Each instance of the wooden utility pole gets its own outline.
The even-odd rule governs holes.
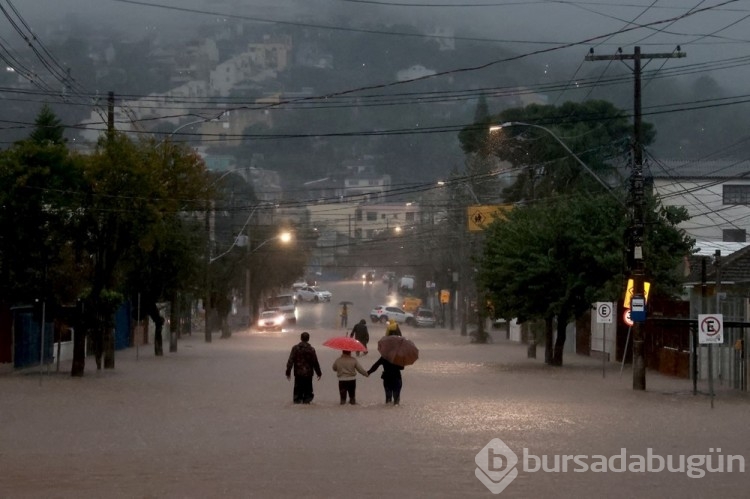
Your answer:
[[[634,88],[633,147],[634,151],[631,181],[632,215],[631,229],[632,233],[633,279],[634,284],[633,297],[645,297],[644,284],[645,270],[643,252],[645,219],[644,204],[643,157],[642,130],[641,91],[641,63],[643,59],[653,59],[684,58],[686,54],[680,51],[679,45],[674,53],[665,53],[641,54],[640,47],[635,46],[633,54],[624,54],[619,49],[617,54],[609,56],[599,56],[593,54],[593,48],[588,56],[584,59],[588,61],[613,60],[633,60]],[[633,390],[646,390],[646,374],[644,352],[644,319],[635,321],[633,327]]]
[[[115,130],[114,125],[114,115],[115,99],[115,95],[113,91],[108,91],[108,105],[107,120],[108,118],[107,129],[108,136],[110,139],[113,135]]]

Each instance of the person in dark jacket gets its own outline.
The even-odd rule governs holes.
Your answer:
[[[320,380],[322,373],[315,350],[309,343],[310,336],[308,332],[303,332],[300,337],[301,341],[291,349],[285,372],[287,379],[290,380],[292,369],[294,370],[294,378],[293,401],[296,405],[300,403],[309,404],[314,398],[312,379],[313,373],[317,375],[317,379]]]
[[[399,405],[402,386],[402,380],[401,373],[403,367],[390,362],[381,356],[375,364],[367,371],[368,375],[371,374],[381,366],[383,367],[383,372],[381,376],[385,392],[386,404],[393,402],[394,405]]]
[[[365,319],[361,319],[354,327],[351,333],[350,332],[350,337],[354,338],[361,343],[367,348],[367,344],[369,341],[369,334]],[[356,352],[356,356],[360,356],[361,351]],[[367,350],[361,355],[367,355]]]

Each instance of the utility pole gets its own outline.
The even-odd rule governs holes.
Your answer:
[[[646,390],[646,374],[644,352],[645,295],[644,286],[645,270],[643,253],[645,220],[644,203],[643,156],[642,131],[641,82],[642,60],[677,58],[682,58],[687,55],[678,46],[675,52],[665,53],[641,54],[640,46],[635,46],[633,54],[623,54],[620,48],[617,54],[609,56],[597,56],[593,54],[593,48],[585,58],[586,61],[617,60],[632,60],[634,80],[633,154],[634,162],[632,168],[631,184],[632,206],[632,220],[631,229],[632,233],[633,279],[634,285],[632,302],[643,300],[644,312],[642,316],[634,313],[635,309],[631,310],[631,314],[634,318],[633,333],[633,390]]]
[[[211,200],[207,197],[206,202],[205,221],[206,245],[204,255],[204,339],[208,343],[212,342],[212,328],[210,322],[210,303],[211,295],[210,291],[211,287],[210,275],[211,251],[211,228],[210,219],[212,204]]]
[[[107,129],[108,136],[111,140],[115,130],[114,125],[114,115],[115,99],[115,95],[113,91],[108,91],[108,107],[107,120],[108,118]]]

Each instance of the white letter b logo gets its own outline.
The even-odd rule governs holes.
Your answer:
[[[475,462],[478,466],[475,470],[475,476],[494,494],[498,494],[504,490],[518,475],[518,471],[515,467],[518,461],[517,455],[499,438],[495,438],[488,443],[475,457]]]

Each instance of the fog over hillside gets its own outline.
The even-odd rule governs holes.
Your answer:
[[[428,0],[396,1],[342,0],[59,0],[53,4],[29,0],[4,1],[0,27],[6,58],[18,53],[30,58],[33,69],[45,79],[45,70],[28,50],[28,44],[14,27],[23,31],[25,25],[54,50],[59,34],[74,27],[96,33],[96,44],[135,44],[144,39],[179,44],[202,38],[206,27],[241,24],[263,31],[303,33],[312,40],[342,40],[330,74],[311,83],[296,77],[275,86],[294,93],[308,86],[319,96],[352,91],[360,87],[382,86],[389,92],[421,92],[432,87],[478,89],[504,85],[532,89],[554,105],[566,100],[607,99],[629,112],[632,108],[632,65],[631,61],[584,62],[585,54],[612,55],[621,47],[624,54],[632,54],[636,45],[645,53],[670,54],[679,49],[687,54],[686,58],[644,60],[644,117],[657,125],[656,149],[673,156],[694,138],[716,144],[713,134],[729,142],[743,137],[739,122],[748,110],[745,85],[748,77],[750,1],[696,1],[604,0],[587,2]],[[146,94],[165,90],[154,73],[138,75],[138,61],[134,58],[121,70],[137,88],[111,88],[110,80],[95,81],[90,70],[68,62],[70,52],[64,56],[70,76],[99,96],[112,89],[120,93]],[[403,61],[402,65],[421,64],[438,75],[423,81],[393,86],[399,67],[385,68],[389,61]],[[460,112],[452,111],[450,122],[428,121],[415,117],[411,124],[414,128],[459,126],[469,123],[476,100],[468,99]],[[472,57],[426,57],[422,55],[426,41],[446,41],[471,50]],[[367,127],[378,130],[403,126],[384,110]],[[509,105],[507,99],[488,97],[490,112],[498,112]],[[428,138],[411,138],[403,147],[420,150],[419,142]],[[453,151],[448,169],[460,165],[460,151]],[[581,79],[588,79],[589,86],[578,88]],[[354,74],[358,63],[363,75]],[[386,69],[365,73],[374,67]],[[327,132],[338,132],[332,124]]]

